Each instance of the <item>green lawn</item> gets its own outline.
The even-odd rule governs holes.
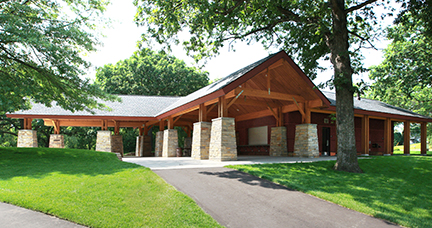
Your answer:
[[[372,156],[364,159],[359,159],[360,166],[365,173],[357,174],[336,171],[332,170],[335,161],[308,163],[284,164],[240,165],[230,167],[283,185],[293,189],[299,190],[318,197],[358,211],[391,221],[407,227],[432,227],[432,157],[428,156],[390,156]]]
[[[66,149],[32,148],[0,148],[0,201],[6,202],[50,214],[84,225],[94,227],[219,227],[220,225],[207,214],[189,197],[175,189],[147,168],[132,164],[119,161],[113,153]]]

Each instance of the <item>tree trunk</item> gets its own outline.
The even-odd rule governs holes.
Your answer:
[[[337,170],[352,172],[362,172],[358,164],[355,136],[354,115],[353,99],[352,70],[350,60],[347,24],[344,0],[331,0],[332,15],[333,23],[333,35],[330,40],[329,45],[331,52],[331,59],[334,69],[334,82],[336,90],[336,98],[337,146],[337,161],[334,167]]]

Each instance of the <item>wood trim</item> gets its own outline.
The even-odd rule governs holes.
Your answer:
[[[165,120],[160,120],[159,123],[159,131],[164,131],[165,129]]]
[[[404,124],[404,154],[410,154],[410,121],[405,121]]]
[[[228,117],[228,111],[226,107],[227,106],[227,102],[225,96],[222,96],[218,98],[218,117]]]
[[[426,155],[427,153],[427,124],[426,122],[422,122],[421,125],[421,154]]]
[[[199,107],[199,112],[198,116],[199,122],[206,122],[207,120],[207,109],[205,105],[204,104],[200,104]]]

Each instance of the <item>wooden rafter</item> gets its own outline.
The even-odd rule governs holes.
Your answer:
[[[277,92],[273,92],[270,94],[268,94],[268,91],[263,90],[259,90],[247,88],[236,88],[235,90],[237,95],[238,94],[243,91],[243,95],[245,96],[256,97],[271,99],[277,100],[292,101],[296,100],[300,102],[304,102],[305,100],[303,97],[296,95],[281,93]]]

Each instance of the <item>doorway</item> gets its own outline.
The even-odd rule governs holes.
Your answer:
[[[322,130],[322,155],[330,155],[330,127],[323,127]]]

